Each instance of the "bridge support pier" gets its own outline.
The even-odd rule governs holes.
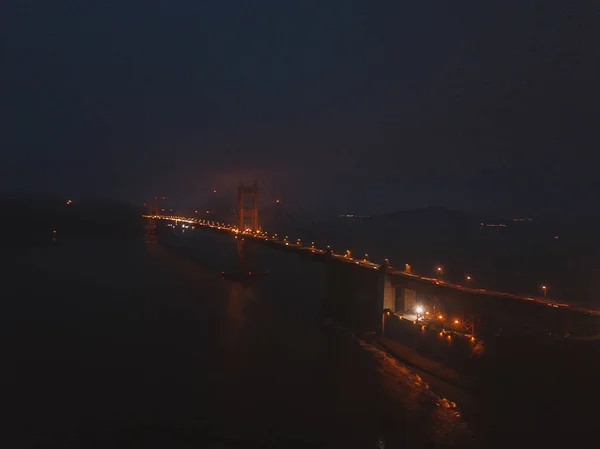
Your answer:
[[[372,332],[380,329],[381,323],[381,316],[384,309],[384,296],[385,276],[380,269],[375,270],[366,268],[347,261],[329,257],[327,261],[327,274],[328,292],[323,309],[326,315],[355,329]]]
[[[395,312],[396,308],[396,288],[392,284],[391,280],[388,275],[388,267],[385,263],[380,270],[381,271],[382,292],[383,297],[382,300],[382,310],[389,309]]]

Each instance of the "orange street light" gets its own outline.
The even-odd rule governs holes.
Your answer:
[[[544,295],[545,298],[547,294],[547,291],[548,287],[546,285],[542,285],[541,287]]]

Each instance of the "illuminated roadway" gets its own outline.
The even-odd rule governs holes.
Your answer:
[[[267,232],[245,230],[241,230],[235,226],[213,221],[190,217],[155,215],[143,215],[144,218],[165,220],[177,223],[185,223],[212,229],[228,233],[236,237],[241,236],[258,241],[268,242],[270,246],[278,246],[282,249],[293,250],[302,253],[327,254],[330,250],[332,258],[348,263],[352,263],[363,267],[377,270],[381,269],[384,265],[369,260],[351,257],[350,253],[344,254],[337,254],[329,249],[318,249],[311,241],[311,246],[303,246],[299,238],[296,242],[290,241],[286,238],[280,239],[277,233],[270,236]],[[480,288],[473,288],[451,283],[438,278],[427,277],[405,271],[388,265],[388,274],[396,276],[408,277],[423,283],[432,284],[447,288],[480,295],[509,298],[540,303],[552,307],[561,307],[588,314],[600,315],[600,310],[575,307],[569,304],[552,301],[546,298],[518,295],[510,293],[493,291]]]

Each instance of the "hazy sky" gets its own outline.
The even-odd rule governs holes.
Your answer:
[[[507,213],[572,213],[597,208],[600,137],[600,10],[588,0],[419,2],[330,0],[326,1],[135,1],[4,1],[0,7],[0,188],[4,193],[41,192],[71,196],[100,195],[139,203],[153,193],[166,193],[177,205],[203,204],[212,188],[229,198],[240,180],[260,179],[267,199],[276,195],[317,210],[373,212],[434,205],[476,211]]]

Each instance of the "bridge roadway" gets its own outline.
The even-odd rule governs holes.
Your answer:
[[[267,232],[240,230],[236,226],[218,222],[191,217],[156,215],[143,215],[143,218],[165,220],[180,223],[185,223],[233,235],[237,238],[239,236],[268,244],[269,246],[288,251],[294,251],[300,253],[326,254],[330,252],[332,257],[340,261],[350,264],[355,264],[366,269],[372,269],[379,270],[385,267],[385,263],[381,264],[365,259],[355,258],[345,254],[337,254],[330,249],[321,249],[312,244],[308,246],[303,245],[299,239],[295,242],[291,242],[286,238],[280,239],[276,233],[269,236]],[[388,265],[388,275],[403,277],[427,285],[434,285],[439,288],[456,290],[477,295],[513,300],[533,302],[556,308],[567,308],[571,311],[600,316],[600,310],[579,307],[563,302],[559,302],[542,297],[529,296],[488,290],[481,288],[473,288],[453,283],[437,278],[423,276]]]

